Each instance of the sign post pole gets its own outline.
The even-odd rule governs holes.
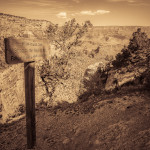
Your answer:
[[[24,64],[25,83],[25,94],[26,110],[26,122],[27,138],[27,148],[30,149],[34,147],[36,143],[36,134],[35,117],[35,71],[34,62],[27,62],[25,63]]]

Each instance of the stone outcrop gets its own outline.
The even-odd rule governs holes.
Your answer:
[[[80,86],[79,99],[87,100],[86,99],[87,97],[92,94],[100,94],[104,89],[105,83],[107,78],[108,72],[107,74],[108,62],[98,62],[94,64],[89,66],[88,67],[85,71],[84,76],[81,82]]]
[[[107,91],[112,91],[116,89],[118,89],[122,86],[130,82],[130,83],[135,81],[141,77],[143,73],[145,73],[147,69],[146,67],[142,68],[136,67],[131,71],[127,71],[127,69],[125,68],[120,69],[122,70],[116,70],[110,71],[106,82],[105,89]],[[124,72],[121,72],[122,71]]]

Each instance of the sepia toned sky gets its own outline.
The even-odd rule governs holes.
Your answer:
[[[52,23],[56,23],[60,25],[62,25],[64,22],[74,18],[80,23],[84,22],[85,20],[89,20],[96,26],[104,26],[117,25],[121,26],[132,25],[150,26],[150,0],[0,0],[0,12],[3,13],[21,16],[33,19],[42,19],[51,21]]]

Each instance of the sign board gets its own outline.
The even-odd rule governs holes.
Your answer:
[[[12,38],[10,37],[5,39],[5,48],[6,52],[5,54],[6,62],[9,64],[14,64],[26,62],[30,62],[39,60],[43,60],[48,58],[50,54],[50,47],[47,41],[35,39]]]

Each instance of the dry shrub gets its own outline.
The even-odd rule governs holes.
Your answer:
[[[58,57],[56,55],[52,57],[50,61],[45,61],[42,66],[39,67],[40,74],[41,78],[45,85],[46,90],[49,97],[51,98],[55,90],[57,85],[62,81],[60,80],[67,80],[70,76],[70,69],[71,69],[68,63],[68,61],[72,58],[77,57],[75,56],[80,55],[78,51],[75,50],[75,47],[80,45],[81,43],[81,39],[92,25],[90,22],[91,21],[86,21],[82,26],[77,23],[75,19],[72,19],[72,20],[65,23],[62,27],[58,27],[58,25],[52,26],[51,24],[49,27],[47,31],[50,39],[52,40],[54,45],[55,49],[59,49],[62,53],[62,55]]]

